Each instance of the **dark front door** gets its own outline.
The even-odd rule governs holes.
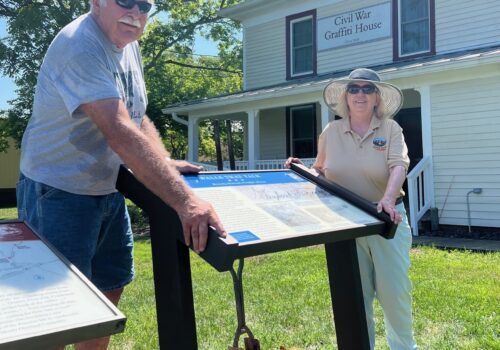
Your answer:
[[[315,104],[308,105],[289,107],[287,109],[287,154],[291,156],[302,158],[314,158],[316,155],[317,132],[316,127],[316,115]]]
[[[401,110],[394,118],[403,129],[403,133],[408,149],[408,153],[410,160],[410,165],[408,170],[408,174],[413,168],[423,157],[422,140],[421,112],[421,108],[409,108]],[[406,180],[403,186],[404,191],[408,196],[408,185]]]
[[[410,163],[409,171],[423,158],[422,139],[421,112],[421,108],[407,108],[398,112],[394,119],[397,121],[402,128],[406,144],[407,144]]]

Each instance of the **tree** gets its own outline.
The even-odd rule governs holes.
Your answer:
[[[151,15],[152,19],[141,41],[149,103],[147,113],[167,140],[174,137],[168,130],[186,133],[177,123],[173,123],[161,113],[161,109],[169,104],[238,90],[241,86],[241,45],[237,36],[240,27],[236,22],[218,17],[217,10],[237,3],[241,0],[162,0],[156,2],[155,10]],[[17,86],[17,98],[10,102],[11,108],[4,114],[2,131],[0,135],[0,152],[3,138],[11,135],[18,143],[32,112],[32,104],[37,75],[48,46],[60,29],[75,18],[88,11],[89,5],[87,0],[0,0],[0,16],[6,20],[8,37],[0,40],[0,72],[14,80]],[[192,49],[196,34],[219,42],[219,57],[209,57],[193,58]],[[178,143],[170,142],[180,150],[185,149],[180,138]]]
[[[220,70],[201,70],[183,66],[175,65],[163,62],[163,65],[159,63],[146,74],[146,84],[148,91],[148,107],[147,114],[154,122],[164,138],[167,147],[175,158],[184,159],[187,151],[187,127],[176,122],[161,112],[166,106],[184,101],[200,100],[206,97],[234,92],[241,89],[241,75],[233,74]],[[176,56],[177,61],[181,61],[188,65],[202,65],[206,67],[214,67],[220,64],[220,59],[205,57],[195,59],[187,56],[184,58]],[[171,54],[164,58],[168,62],[171,58],[167,57],[179,54]],[[206,127],[202,123],[200,127]],[[205,134],[200,132],[200,136]]]
[[[17,98],[11,101],[12,108],[8,110],[4,131],[18,142],[18,147],[23,132],[30,115],[37,75],[45,53],[50,43],[57,32],[79,14],[84,13],[88,8],[88,3],[84,1],[47,1],[25,0],[0,0],[0,16],[7,20],[8,37],[0,41],[0,69],[2,74],[8,76],[14,80],[17,86]]]

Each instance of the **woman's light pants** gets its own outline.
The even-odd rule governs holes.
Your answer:
[[[373,301],[376,296],[383,308],[387,341],[391,350],[404,350],[417,349],[412,329],[412,305],[411,292],[412,286],[408,276],[408,272],[410,264],[409,254],[412,239],[411,232],[403,203],[396,207],[403,217],[403,222],[399,224],[394,238],[388,240],[378,235],[369,236],[356,239],[359,264],[371,350],[375,344],[375,328],[373,312]]]

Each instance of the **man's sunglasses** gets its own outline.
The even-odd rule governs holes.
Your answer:
[[[151,10],[152,6],[151,2],[146,1],[126,0],[115,0],[116,4],[123,8],[128,9],[132,9],[137,3],[140,13],[144,14],[149,12]]]
[[[370,84],[368,85],[361,86],[354,84],[350,84],[352,85],[348,85],[346,91],[350,94],[356,94],[360,92],[361,91],[365,94],[369,95],[375,93],[377,90],[376,86]]]

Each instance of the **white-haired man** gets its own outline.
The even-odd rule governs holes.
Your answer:
[[[141,60],[137,40],[143,32],[153,1],[119,0],[92,0],[90,13],[73,21],[58,33],[47,52],[38,76],[32,116],[22,140],[21,176],[17,188],[19,218],[28,222],[86,275],[113,303],[117,305],[124,287],[133,279],[132,240],[129,218],[123,196],[115,191],[115,184],[120,164],[125,163],[144,184],[164,201],[177,211],[181,220],[186,244],[191,244],[196,251],[202,251],[206,245],[208,226],[212,225],[224,237],[226,232],[212,206],[194,195],[179,175],[178,170],[199,171],[200,169],[186,162],[177,162],[170,159],[153,124],[145,115],[147,100]],[[106,349],[109,341],[108,337],[77,344],[77,349]]]

